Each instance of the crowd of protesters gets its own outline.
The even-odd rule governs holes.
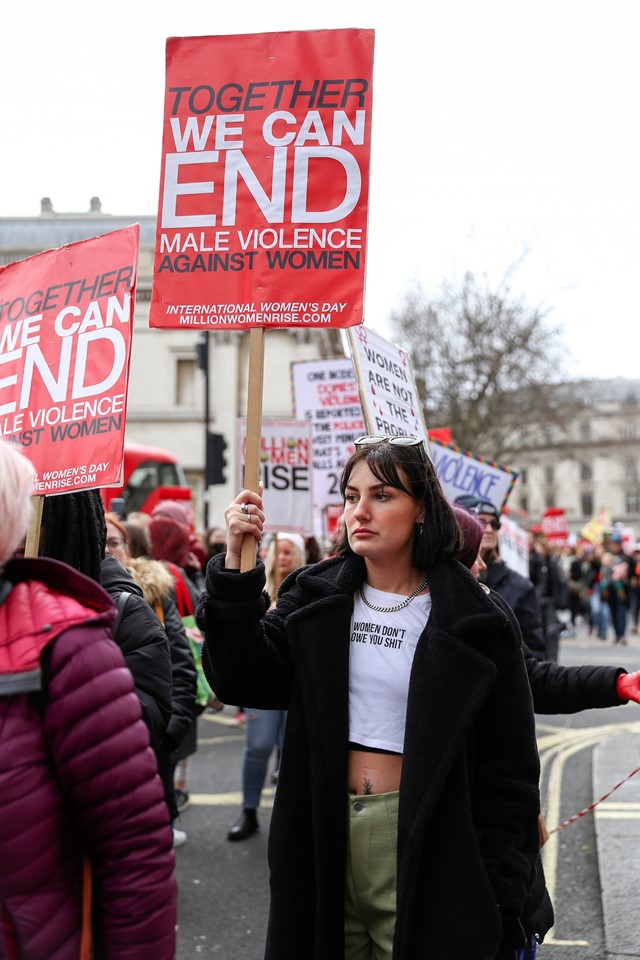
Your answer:
[[[452,507],[443,495],[421,440],[363,436],[343,473],[344,522],[338,543],[325,545],[286,531],[264,537],[265,510],[260,494],[244,489],[225,510],[226,525],[198,535],[189,503],[162,500],[150,515],[106,513],[98,490],[45,498],[37,558],[23,556],[33,472],[26,458],[0,440],[0,788],[3,798],[0,850],[5,868],[0,883],[0,957],[57,960],[94,956],[174,959],[177,897],[173,852],[188,841],[177,820],[189,803],[189,758],[197,750],[198,715],[237,701],[246,725],[242,813],[227,839],[245,840],[258,830],[257,810],[271,755],[276,754],[272,779],[278,786],[270,830],[271,906],[265,958],[279,957],[294,944],[300,956],[407,960],[428,948],[434,960],[470,954],[486,960],[530,960],[554,920],[540,861],[538,763],[533,712],[567,712],[640,700],[639,676],[614,666],[563,668],[556,663],[559,639],[582,627],[600,639],[622,644],[639,628],[640,544],[626,545],[615,527],[599,543],[553,548],[536,529],[531,531],[529,577],[514,572],[499,556],[500,511],[492,503],[467,497]],[[449,678],[468,687],[464,710],[439,696]],[[258,543],[256,567],[240,573],[240,544],[249,535]],[[317,704],[332,701],[331,720],[313,721]],[[444,746],[436,730],[457,726],[460,734]],[[422,795],[432,811],[423,822]],[[379,646],[364,642],[378,630]]]

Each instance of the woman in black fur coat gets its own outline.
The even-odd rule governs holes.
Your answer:
[[[520,919],[538,851],[539,768],[532,703],[520,639],[508,615],[495,604],[456,557],[461,545],[460,529],[421,441],[413,438],[360,438],[342,476],[346,532],[336,556],[293,573],[281,584],[275,609],[269,613],[263,565],[239,572],[243,537],[261,538],[265,518],[260,494],[244,489],[226,509],[227,553],[211,559],[196,619],[207,637],[202,659],[211,684],[224,702],[253,704],[264,709],[287,709],[288,718],[269,838],[271,899],[266,960],[333,960],[365,957],[377,960],[513,959],[526,940]]]

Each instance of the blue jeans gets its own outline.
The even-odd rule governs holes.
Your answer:
[[[536,954],[537,942],[534,936],[532,934],[529,946],[517,952],[517,960],[535,960]]]
[[[243,759],[242,781],[243,791],[243,804],[246,809],[254,809],[259,806],[261,793],[265,782],[270,757],[275,747],[281,748],[283,739],[286,711],[264,710],[245,708],[246,718],[246,741]]]
[[[609,605],[601,598],[599,585],[594,585],[591,601],[591,611],[593,623],[596,629],[599,639],[606,639],[611,619],[611,613]]]

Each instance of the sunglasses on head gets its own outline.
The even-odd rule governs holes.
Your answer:
[[[415,437],[402,435],[395,436],[362,436],[354,440],[354,444],[356,448],[369,445],[374,445],[385,442],[393,445],[407,447],[417,447],[422,458],[423,462],[427,463],[427,456],[423,440]]]

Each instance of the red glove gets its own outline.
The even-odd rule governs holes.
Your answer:
[[[621,700],[631,700],[640,703],[640,672],[636,672],[631,674],[621,674],[617,680],[616,691]]]

